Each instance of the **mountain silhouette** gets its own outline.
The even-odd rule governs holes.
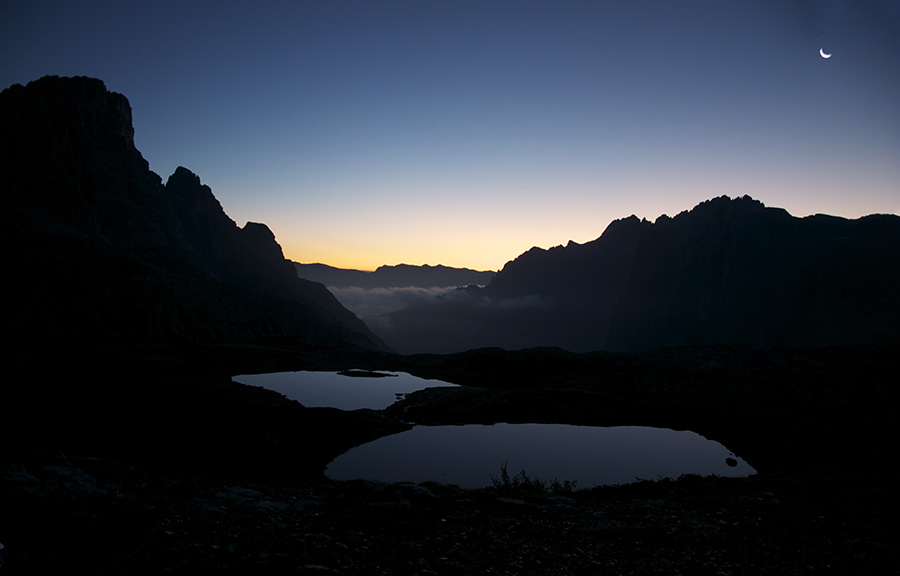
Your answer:
[[[405,353],[427,352],[444,353],[491,346],[514,349],[553,345],[575,352],[597,350],[635,352],[686,345],[810,346],[897,343],[900,332],[900,216],[874,215],[852,220],[822,215],[798,218],[746,196],[732,199],[723,195],[672,217],[662,216],[653,223],[633,216],[612,222],[599,238],[586,244],[571,243],[546,250],[534,248],[507,263],[487,287],[462,289],[431,305],[401,310],[366,322],[391,345]]]
[[[428,265],[418,266],[403,264],[392,266],[381,266],[372,272],[337,268],[322,264],[305,264],[295,263],[298,275],[303,278],[337,288],[357,287],[366,289],[383,288],[412,287],[424,288],[465,286],[470,285],[484,285],[490,282],[495,273],[491,271],[477,271],[466,268],[454,268],[441,265],[433,266]]]
[[[124,96],[108,91],[100,79],[45,77],[25,86],[15,85],[0,93],[0,175],[4,184],[0,216],[6,271],[5,326],[22,349],[39,349],[48,345],[195,344],[286,342],[308,346],[351,346],[378,350],[385,346],[361,321],[339,304],[323,285],[298,278],[292,263],[286,260],[272,232],[264,224],[248,223],[241,228],[226,215],[210,189],[194,174],[180,166],[164,184],[135,147],[130,103]]]

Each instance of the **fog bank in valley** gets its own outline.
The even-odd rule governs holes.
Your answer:
[[[414,286],[398,287],[364,288],[356,286],[344,287],[328,286],[329,291],[336,297],[341,304],[359,317],[365,319],[386,314],[407,308],[416,307],[432,304],[435,300],[457,290],[457,286],[435,287],[418,287]]]

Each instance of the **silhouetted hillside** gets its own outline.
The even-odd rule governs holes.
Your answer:
[[[164,185],[134,146],[130,104],[124,96],[107,91],[102,81],[92,79],[46,77],[25,86],[15,85],[0,93],[0,175],[4,188],[0,209],[6,272],[5,325],[16,346],[36,348],[51,344],[246,343],[281,340],[303,345],[356,345],[371,348],[383,346],[354,315],[342,307],[322,285],[297,278],[293,265],[285,259],[272,233],[264,224],[248,223],[241,229],[225,214],[209,188],[187,169],[178,168]]]
[[[403,352],[450,352],[492,345],[512,349],[553,345],[574,351],[604,350],[632,352],[673,346],[711,344],[809,346],[896,342],[900,333],[900,216],[875,215],[853,220],[821,215],[799,218],[746,197],[735,199],[717,197],[673,218],[662,216],[654,223],[634,217],[613,221],[598,240],[545,250],[534,248],[508,263],[486,288],[459,291],[437,304],[402,310],[367,323],[390,344]]]
[[[441,265],[433,266],[426,265],[418,266],[403,264],[392,266],[381,266],[372,272],[337,268],[321,264],[305,264],[295,263],[298,275],[302,278],[338,288],[357,287],[365,289],[413,287],[422,288],[468,286],[467,285],[484,285],[490,282],[496,273],[489,271],[477,271],[465,268],[454,268]]]

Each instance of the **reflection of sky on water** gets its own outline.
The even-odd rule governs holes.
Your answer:
[[[332,407],[345,410],[368,408],[378,410],[385,408],[397,400],[397,394],[406,394],[429,387],[453,386],[444,382],[419,378],[406,373],[393,373],[387,377],[351,377],[332,372],[297,371],[276,373],[236,376],[234,380],[247,385],[264,387],[277,392],[308,407]]]
[[[511,476],[523,469],[529,476],[543,479],[576,480],[580,489],[598,485],[627,483],[639,479],[675,478],[683,474],[713,475],[738,477],[754,474],[755,470],[720,444],[692,432],[643,427],[597,427],[537,424],[497,424],[492,426],[479,425],[419,427],[354,448],[332,461],[326,472],[330,478],[341,480],[364,478],[388,482],[410,481],[421,482],[430,480],[468,487],[487,486],[505,462]],[[730,468],[724,460],[733,456],[739,463]]]
[[[579,488],[588,488],[596,485],[625,483],[640,479],[674,478],[686,473],[703,475],[744,476],[756,473],[747,463],[731,454],[724,446],[692,432],[634,426],[606,427],[536,424],[497,424],[492,426],[481,425],[418,427],[406,432],[382,438],[350,450],[329,464],[326,475],[335,479],[366,478],[389,482],[402,481],[421,482],[431,480],[468,487],[487,486],[505,462],[511,476],[524,469],[529,476],[544,479],[577,480]],[[404,373],[386,377],[350,377],[331,372],[298,371],[234,377],[237,382],[268,388],[310,407],[333,407],[346,410],[365,408],[381,409],[395,402],[398,394],[405,394],[428,387],[451,385],[440,381],[423,379]],[[731,456],[738,461],[737,467],[729,467],[724,460]]]

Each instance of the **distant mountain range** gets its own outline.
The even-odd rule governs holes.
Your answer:
[[[417,266],[403,264],[392,266],[381,266],[372,272],[337,268],[321,264],[305,264],[295,263],[298,275],[302,278],[324,284],[329,287],[347,288],[356,287],[365,289],[415,287],[419,288],[452,287],[472,285],[487,285],[496,274],[492,271],[477,271],[464,268],[447,267],[442,265],[432,266],[427,265]]]
[[[412,307],[418,307],[440,298],[460,287],[485,285],[493,278],[494,272],[485,272],[441,266],[414,266],[403,264],[395,266],[382,266],[373,272],[333,268],[322,264],[295,264],[300,277],[323,283],[342,304],[361,318],[381,315]]]
[[[822,215],[798,218],[746,196],[733,199],[723,196],[703,203],[672,218],[663,216],[653,222],[631,217],[612,222],[598,239],[582,245],[574,243],[546,250],[534,248],[505,265],[486,287],[460,290],[422,306],[400,310],[366,321],[372,329],[399,351],[444,353],[491,346],[513,349],[555,345],[574,352],[597,350],[631,352],[686,345],[717,344],[760,346],[807,346],[897,343],[900,338],[900,216],[874,215],[852,220]]]
[[[3,183],[0,216],[5,272],[4,325],[17,348],[34,351],[61,345],[157,345],[285,342],[300,346],[352,346],[379,350],[385,346],[358,318],[341,306],[323,285],[298,278],[293,264],[285,259],[271,231],[264,224],[248,223],[241,229],[226,215],[208,187],[189,170],[179,167],[164,185],[134,146],[130,104],[124,96],[109,92],[99,79],[46,77],[23,86],[17,84],[0,93],[0,179]]]

